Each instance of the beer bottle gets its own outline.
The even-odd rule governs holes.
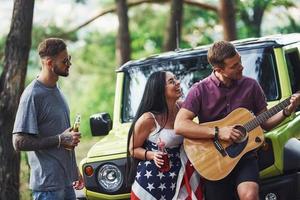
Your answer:
[[[74,132],[78,132],[79,130],[81,117],[80,114],[76,114],[76,116],[74,124],[72,128],[72,129]]]
[[[77,132],[79,131],[81,116],[80,114],[76,114],[75,121],[71,129],[71,131]],[[65,146],[65,149],[68,150],[72,150],[75,148],[72,146]]]

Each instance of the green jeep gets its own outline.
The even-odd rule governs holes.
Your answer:
[[[206,56],[209,45],[196,48],[164,53],[143,59],[128,62],[117,70],[117,77],[114,108],[114,115],[113,122],[108,113],[99,113],[91,116],[90,123],[93,136],[103,136],[89,151],[86,157],[80,163],[86,187],[84,193],[88,199],[128,199],[130,194],[130,186],[126,186],[124,178],[125,173],[127,133],[140,101],[146,81],[150,74],[158,70],[172,71],[180,80],[184,95],[186,95],[189,89],[193,84],[209,75],[212,71]],[[268,107],[272,107],[288,97],[293,93],[300,90],[300,34],[277,35],[233,41],[241,55],[244,68],[244,75],[254,78],[259,82],[264,91],[268,101]],[[274,200],[278,199],[283,200],[300,199],[300,140],[300,110],[288,118],[276,128],[269,132],[265,132],[265,145],[258,150],[261,183],[260,188],[260,198]]]

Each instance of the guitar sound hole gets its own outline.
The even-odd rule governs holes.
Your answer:
[[[239,140],[236,141],[236,143],[241,143],[245,141],[247,139],[248,135],[246,130],[243,126],[239,125],[236,125],[234,128],[240,131],[242,136]]]

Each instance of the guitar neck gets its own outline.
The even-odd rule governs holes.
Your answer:
[[[254,129],[267,120],[282,110],[287,106],[290,104],[290,97],[286,99],[268,110],[260,114],[252,120],[245,124],[244,127],[245,128],[247,132],[249,132]]]

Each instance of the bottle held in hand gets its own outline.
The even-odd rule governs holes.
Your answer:
[[[74,124],[72,128],[72,131],[77,132],[79,131],[81,117],[80,114],[76,114],[76,116]]]
[[[162,156],[163,161],[164,159],[164,164],[158,169],[162,172],[168,172],[170,169],[170,162],[168,154],[165,148],[165,142],[161,141],[160,137],[159,140],[159,141],[157,145],[158,145],[158,150],[163,153]]]
[[[78,132],[80,127],[81,114],[80,116],[80,114],[76,114],[75,121],[72,127],[71,131]],[[65,149],[68,150],[73,150],[74,148],[74,146],[65,146]]]

